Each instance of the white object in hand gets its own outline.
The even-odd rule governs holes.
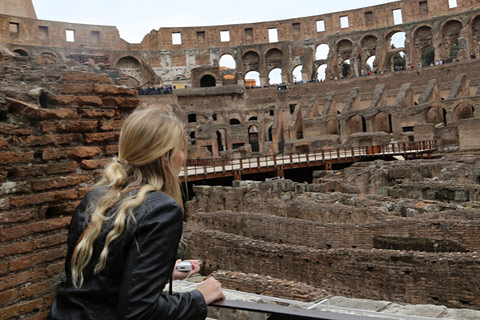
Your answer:
[[[177,271],[188,272],[193,270],[192,263],[191,265],[190,261],[183,261],[179,263],[178,263],[175,267]]]

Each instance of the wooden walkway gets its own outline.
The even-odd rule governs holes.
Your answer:
[[[309,153],[287,154],[283,154],[268,156],[264,156],[241,159],[211,159],[187,160],[187,168],[179,174],[182,181],[187,174],[187,181],[194,181],[217,178],[232,177],[236,180],[241,180],[242,175],[263,173],[268,172],[275,172],[279,176],[283,176],[284,170],[291,169],[311,167],[319,167],[323,166],[326,170],[330,170],[333,164],[344,163],[349,163],[368,160],[373,160],[387,157],[400,156],[407,158],[417,158],[430,157],[433,152],[437,150],[437,146],[435,140],[405,143],[394,143],[386,145],[377,145],[362,147],[357,147],[332,149]]]

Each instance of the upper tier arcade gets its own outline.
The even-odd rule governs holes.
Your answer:
[[[116,27],[88,25],[48,21],[9,15],[0,15],[0,45],[20,55],[46,55],[54,59],[72,58],[100,69],[118,68],[129,77],[132,86],[151,85],[172,85],[177,89],[231,84],[263,86],[281,82],[288,83],[357,77],[371,73],[382,73],[405,69],[417,69],[437,63],[470,59],[480,55],[480,8],[478,0],[404,0],[366,8],[293,19],[247,24],[178,28],[163,28],[146,35],[140,44],[131,44],[121,39]],[[222,62],[223,58],[230,59],[229,65]]]

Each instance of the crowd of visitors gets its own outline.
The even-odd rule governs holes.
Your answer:
[[[173,87],[171,86],[163,86],[159,87],[149,87],[143,88],[141,87],[137,88],[139,96],[140,95],[153,95],[172,94],[173,92]]]

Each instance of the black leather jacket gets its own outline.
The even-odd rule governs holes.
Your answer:
[[[51,308],[49,319],[100,319],[104,320],[113,319],[205,319],[207,311],[204,299],[200,292],[195,290],[190,292],[170,295],[163,293],[164,288],[173,271],[176,253],[182,230],[182,212],[177,202],[162,192],[149,192],[143,204],[135,209],[136,227],[131,230],[126,229],[120,237],[111,243],[105,268],[95,275],[93,271],[104,245],[106,234],[112,229],[108,225],[114,223],[107,220],[107,227],[94,242],[92,259],[84,271],[84,282],[81,288],[75,288],[72,284],[70,262],[74,247],[85,228],[86,210],[89,203],[100,194],[98,190],[93,190],[82,201],[73,215],[68,234],[68,248],[66,260],[66,283],[58,292]]]

